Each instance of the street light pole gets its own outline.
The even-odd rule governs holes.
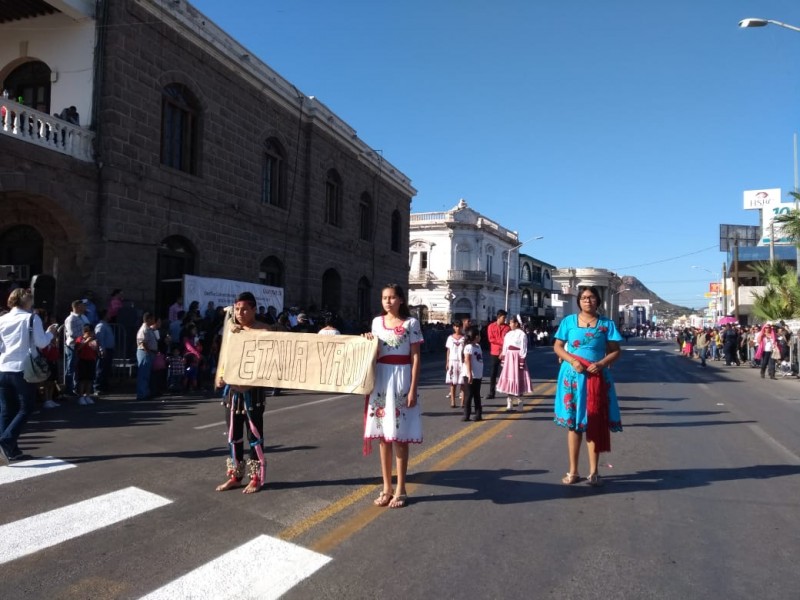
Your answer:
[[[510,281],[511,259],[511,253],[516,250],[517,250],[527,243],[532,241],[539,240],[543,239],[544,236],[536,236],[509,249],[507,255],[507,271],[506,275],[505,298],[505,304],[504,302],[505,311],[508,312],[509,306],[509,289]]]
[[[715,297],[715,307],[714,312],[712,317],[713,321],[712,324],[716,324],[718,313],[720,308],[719,293],[719,287],[717,287],[717,294]],[[707,272],[713,276],[715,276],[714,272],[707,268],[695,265],[692,265],[691,268],[694,269],[698,269],[703,270]]]
[[[739,27],[744,28],[763,27],[771,24],[795,31],[800,32],[800,27],[781,22],[775,20],[758,18],[746,18],[739,22]],[[794,191],[796,195],[799,191],[798,184],[797,134],[794,133],[793,138],[794,162]],[[795,244],[796,248],[796,276],[800,282],[800,244],[796,242]],[[800,207],[797,196],[795,196],[795,210],[796,216],[800,217]],[[771,234],[771,240],[775,237]]]
[[[739,21],[739,27],[744,28],[764,27],[770,24],[776,25],[791,30],[800,32],[800,27],[798,27],[771,19],[751,18],[747,18]]]

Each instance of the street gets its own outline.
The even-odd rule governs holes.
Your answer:
[[[266,416],[267,485],[255,496],[213,490],[225,480],[226,441],[223,410],[218,399],[188,396],[136,403],[131,394],[103,397],[93,406],[68,406],[36,414],[20,440],[21,447],[39,459],[0,468],[0,564],[3,599],[190,598],[425,598],[795,598],[800,587],[800,380],[760,380],[758,370],[710,361],[706,369],[675,352],[675,343],[631,339],[614,368],[625,431],[612,436],[612,453],[601,455],[602,488],[560,484],[567,467],[566,432],[552,423],[552,405],[557,364],[551,348],[534,348],[528,356],[534,389],[521,412],[505,413],[505,399],[485,400],[484,421],[464,423],[446,398],[443,353],[423,354],[424,444],[411,447],[409,506],[396,511],[371,505],[380,488],[378,452],[362,457],[363,398],[291,391],[268,401]],[[584,446],[580,475],[588,474]]]

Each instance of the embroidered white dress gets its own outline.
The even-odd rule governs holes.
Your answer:
[[[383,317],[379,316],[372,321],[372,333],[378,340],[378,362],[376,366],[374,388],[368,398],[366,409],[364,436],[365,440],[378,439],[389,441],[416,443],[422,443],[421,406],[419,398],[413,408],[407,407],[407,398],[411,383],[411,364],[393,364],[380,361],[382,357],[398,357],[386,359],[402,361],[404,357],[410,357],[412,344],[421,344],[423,339],[420,323],[414,318],[407,318],[401,327],[390,329],[385,326]]]
[[[463,383],[463,351],[466,339],[462,336],[457,339],[452,335],[447,338],[445,346],[449,353],[449,361],[447,367],[448,368],[445,383],[453,385],[459,385]]]

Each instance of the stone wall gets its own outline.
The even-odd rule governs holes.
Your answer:
[[[377,168],[361,159],[355,146],[330,133],[314,115],[304,112],[300,94],[294,108],[211,54],[201,43],[157,20],[135,0],[107,3],[109,35],[103,36],[102,59],[96,85],[98,93],[96,166],[0,138],[0,151],[11,145],[14,152],[2,152],[0,170],[25,174],[0,178],[0,231],[13,223],[50,224],[40,232],[51,242],[45,266],[58,256],[59,302],[68,302],[80,289],[93,288],[102,299],[112,288],[124,288],[126,298],[142,308],[152,308],[156,300],[158,249],[167,236],[183,236],[195,251],[194,274],[256,282],[262,261],[273,255],[284,265],[285,303],[303,306],[320,305],[323,272],[335,268],[341,278],[341,309],[355,309],[358,279],[365,277],[373,284],[373,312],[379,310],[379,287],[387,281],[407,282],[408,228],[411,195],[386,182]],[[182,84],[195,96],[200,108],[199,153],[195,175],[161,164],[162,89],[172,83]],[[286,151],[286,204],[281,208],[261,203],[264,144],[268,138],[276,138]],[[324,223],[325,186],[328,169],[336,169],[342,180],[342,227]],[[373,202],[374,241],[359,240],[359,199],[367,191]],[[391,214],[397,209],[402,217],[401,246],[397,252],[390,250]]]

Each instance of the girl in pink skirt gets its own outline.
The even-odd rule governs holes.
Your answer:
[[[500,357],[503,362],[501,374],[498,380],[496,389],[501,392],[507,394],[507,412],[514,410],[516,405],[522,406],[521,395],[530,392],[532,388],[526,362],[528,343],[527,336],[521,328],[521,319],[519,315],[511,317],[508,322],[510,330],[503,339],[503,346]]]

